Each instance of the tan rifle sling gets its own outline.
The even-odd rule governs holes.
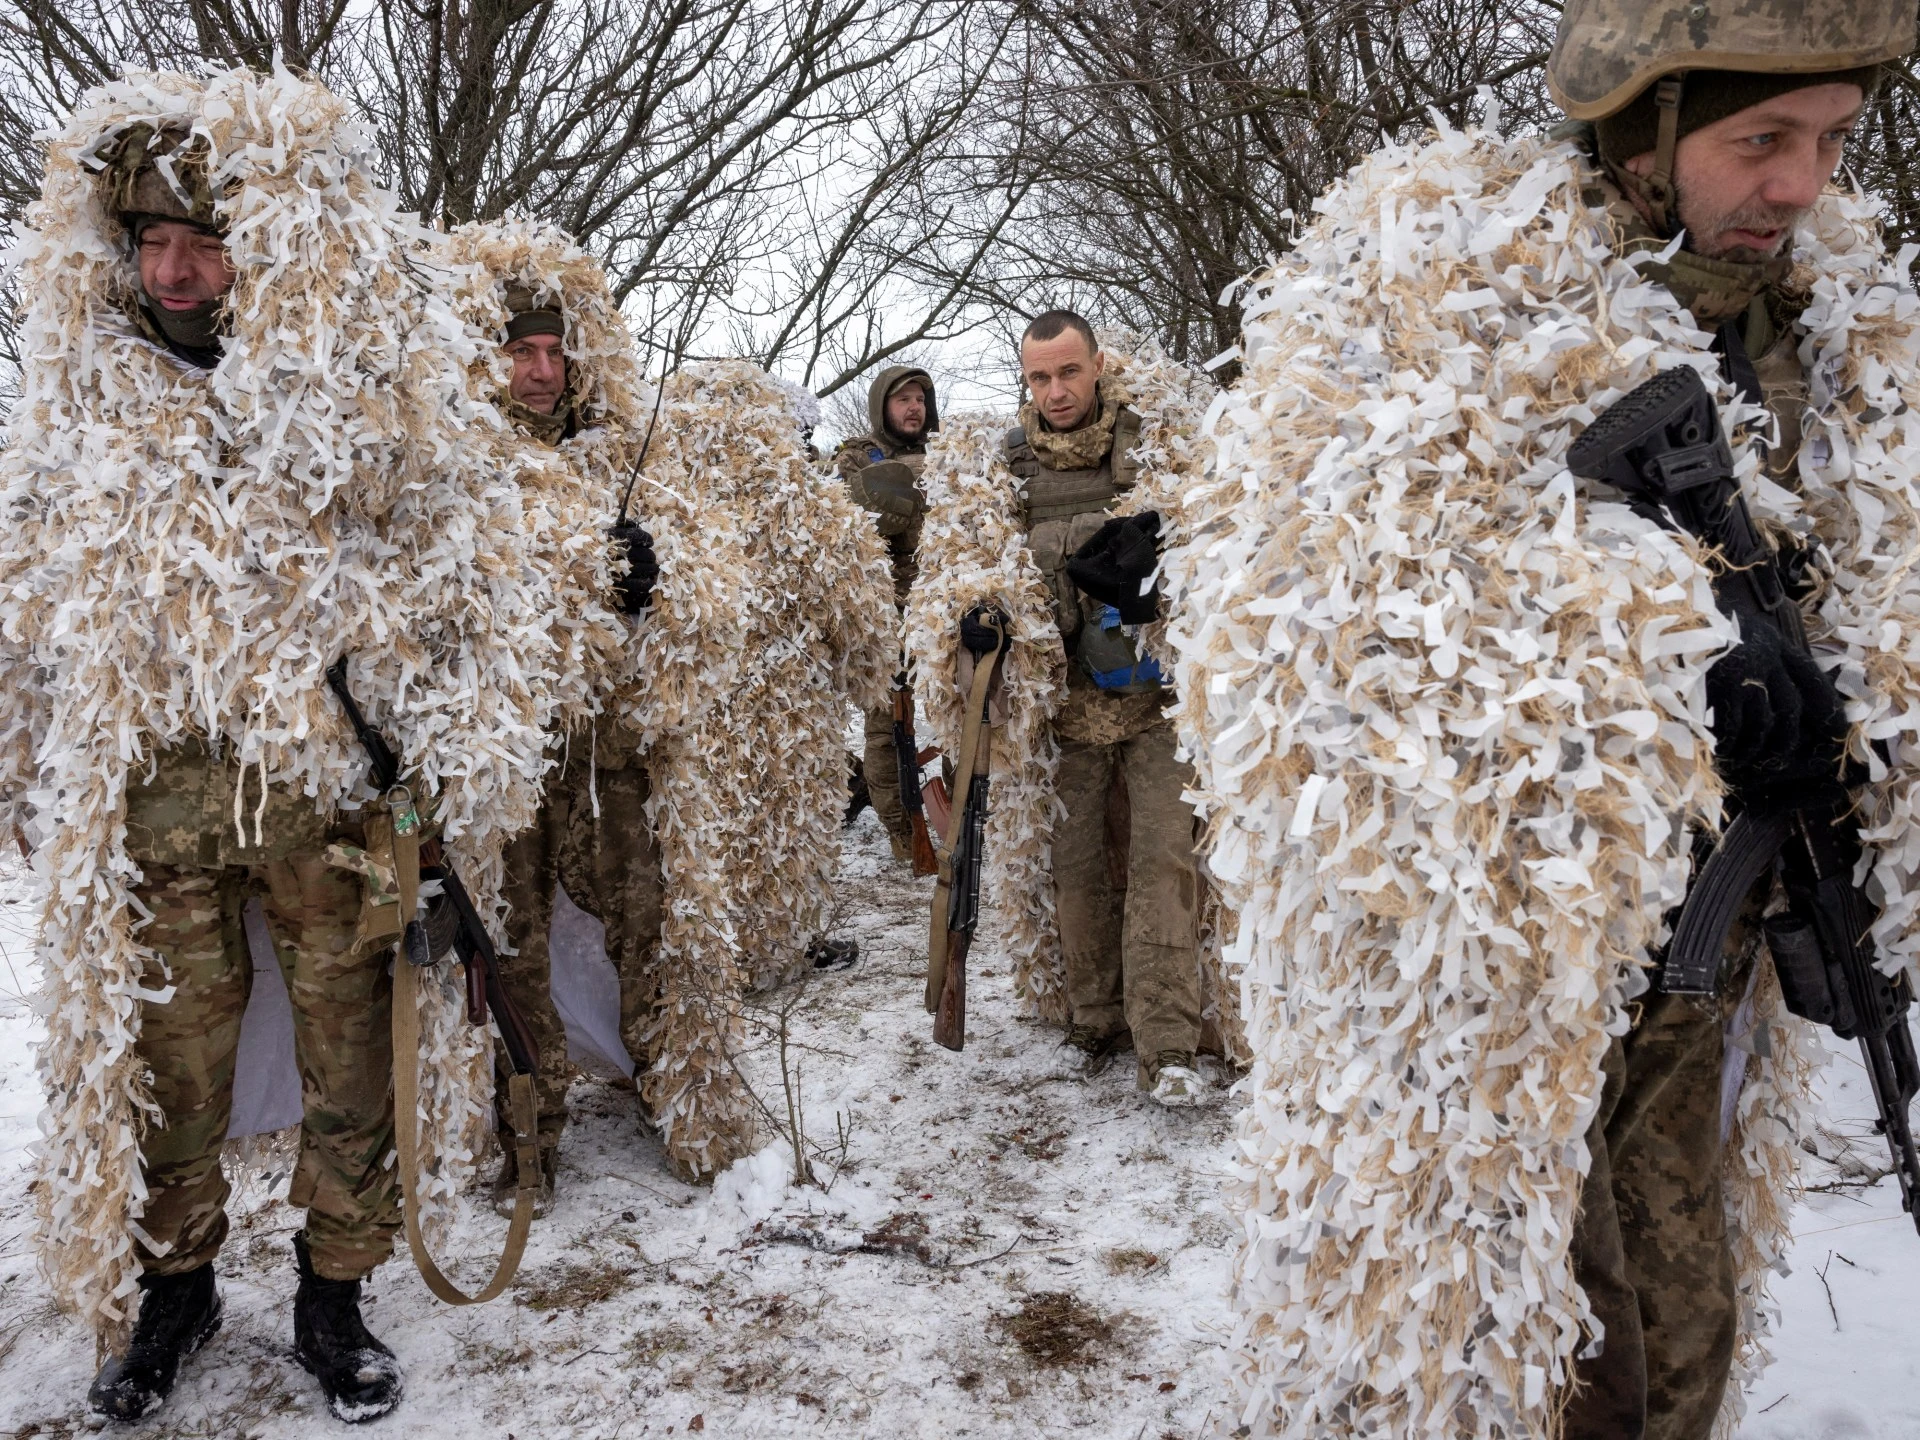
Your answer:
[[[514,1134],[518,1184],[505,1247],[490,1279],[478,1293],[467,1295],[445,1276],[431,1256],[421,1231],[417,1189],[419,1177],[419,1101],[421,1056],[419,1002],[421,969],[407,959],[404,936],[394,948],[394,991],[392,1001],[392,1036],[395,1128],[406,1238],[417,1268],[431,1292],[446,1304],[457,1306],[485,1303],[499,1296],[512,1281],[522,1259],[533,1216],[541,1172],[537,1143],[537,1104],[531,1074],[516,1074],[509,1079],[509,1098]],[[392,849],[403,925],[417,914],[420,879],[420,826],[409,796],[403,810],[395,806],[390,794],[387,808],[393,816]]]

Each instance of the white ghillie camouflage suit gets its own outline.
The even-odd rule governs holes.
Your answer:
[[[36,1189],[40,1253],[58,1299],[108,1335],[123,1333],[138,1271],[144,1138],[161,1134],[138,1044],[143,1012],[165,1008],[167,975],[143,933],[142,876],[123,825],[130,789],[187,755],[234,793],[213,833],[215,873],[261,874],[249,857],[276,850],[264,814],[352,828],[371,801],[367,759],[321,674],[338,657],[351,655],[350,681],[487,901],[501,840],[533,816],[547,730],[562,718],[550,621],[568,584],[532,524],[494,412],[469,379],[485,345],[449,306],[427,237],[374,182],[370,148],[340,101],[308,79],[237,71],[198,77],[137,72],[87,93],[50,142],[42,196],[29,210],[19,249],[25,367],[0,466],[0,800],[32,838],[35,868],[48,885],[40,945],[48,1035],[41,1064],[49,1096]],[[185,365],[135,325],[132,247],[95,178],[100,148],[139,123],[182,130],[200,153],[236,274],[224,356],[212,370]],[[422,1181],[430,1212],[443,1211],[471,1157],[463,1142],[485,1114],[485,1037],[463,1024],[454,975],[425,988],[423,1109],[436,1166]],[[385,1062],[384,1037],[367,1052],[374,1075]]]
[[[1295,253],[1248,288],[1243,377],[1212,412],[1212,478],[1190,500],[1191,544],[1170,557],[1183,732],[1196,757],[1210,866],[1242,921],[1228,964],[1244,981],[1254,1066],[1231,1199],[1245,1229],[1234,1289],[1237,1419],[1255,1436],[1546,1437],[1594,1315],[1573,1273],[1572,1245],[1604,1057],[1647,985],[1643,967],[1690,878],[1688,827],[1720,818],[1703,674],[1732,638],[1696,550],[1617,503],[1587,495],[1566,469],[1567,447],[1598,412],[1656,372],[1697,367],[1735,431],[1740,479],[1761,521],[1824,539],[1835,573],[1807,612],[1809,634],[1850,705],[1854,753],[1874,774],[1864,799],[1882,961],[1911,968],[1920,939],[1914,745],[1920,742],[1920,661],[1907,641],[1919,619],[1920,304],[1860,198],[1829,192],[1792,239],[1806,305],[1790,335],[1808,380],[1792,494],[1760,473],[1767,413],[1734,397],[1702,332],[1672,293],[1623,259],[1591,165],[1573,143],[1448,131],[1371,157],[1323,198]],[[1740,1325],[1722,1430],[1766,1356],[1765,1272],[1780,1259],[1814,1043],[1762,965],[1734,1068],[1722,1185]]]

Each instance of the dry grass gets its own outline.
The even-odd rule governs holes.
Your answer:
[[[1004,1148],[1017,1149],[1031,1159],[1043,1162],[1054,1161],[1065,1151],[1063,1143],[1070,1135],[1066,1130],[1054,1130],[1044,1134],[1037,1133],[1038,1127],[1028,1126],[1009,1133],[989,1132],[988,1138]]]
[[[1153,1252],[1138,1248],[1119,1248],[1107,1252],[1103,1258],[1108,1273],[1115,1276],[1146,1273],[1163,1265],[1162,1257]]]
[[[682,1353],[691,1348],[692,1340],[688,1332],[677,1326],[668,1325],[642,1330],[634,1334],[627,1342],[626,1349],[632,1364],[650,1365],[671,1354]]]
[[[515,1287],[528,1308],[538,1311],[583,1310],[608,1301],[626,1290],[634,1272],[633,1267],[590,1261],[563,1266],[555,1271],[529,1278]]]
[[[1101,1315],[1069,1291],[1038,1292],[1027,1297],[1017,1313],[995,1318],[990,1324],[1004,1332],[1034,1363],[1051,1368],[1066,1368],[1094,1364],[1119,1339],[1119,1327],[1114,1319]]]

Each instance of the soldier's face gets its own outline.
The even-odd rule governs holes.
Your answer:
[[[924,387],[918,381],[907,381],[886,398],[885,407],[886,425],[898,438],[907,439],[919,436],[925,430],[927,411]]]
[[[1858,121],[1864,98],[1858,85],[1827,84],[1795,90],[1748,108],[1684,137],[1676,148],[1674,177],[1679,220],[1689,234],[1688,248],[1703,256],[1736,260],[1766,259],[1782,253],[1795,225],[1817,199],[1838,168],[1847,136]],[[1652,155],[1629,163],[1639,173],[1649,173]]]
[[[223,240],[190,224],[168,221],[147,223],[138,243],[138,263],[143,290],[157,304],[168,311],[188,311],[222,298],[231,290],[236,273],[229,260]]]
[[[547,333],[523,337],[503,347],[514,365],[510,393],[515,401],[540,414],[553,414],[565,390],[566,370],[562,338]]]
[[[1089,421],[1094,407],[1097,383],[1104,371],[1104,354],[1090,346],[1084,337],[1070,327],[1054,338],[1045,340],[1028,337],[1021,346],[1022,375],[1033,405],[1054,431],[1073,430]]]

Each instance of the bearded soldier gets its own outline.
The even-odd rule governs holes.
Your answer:
[[[632,433],[640,400],[630,342],[599,265],[559,230],[505,220],[463,227],[451,237],[455,258],[477,260],[489,282],[483,292],[506,311],[500,347],[511,368],[502,409],[526,443],[552,453],[557,473],[551,495],[568,507],[555,521],[588,546],[610,531],[614,582],[604,604],[625,617],[619,636],[606,635],[598,597],[583,597],[588,639],[580,664],[594,710],[610,709],[619,681],[631,672],[614,653],[631,647],[625,633],[647,609],[660,574],[650,533],[634,521],[613,519],[627,451],[644,437]],[[662,914],[661,860],[647,813],[649,778],[639,758],[640,736],[612,714],[557,738],[559,753],[535,824],[511,842],[504,858],[510,953],[501,958],[501,976],[539,1043],[540,1211],[551,1199],[573,1065],[552,990],[549,939],[557,887],[604,925],[606,952],[620,979],[620,1035],[633,1057],[646,1057]],[[510,1209],[520,1177],[510,1145],[496,1187],[496,1205]],[[496,1113],[508,1116],[508,1075],[503,1062],[497,1076]]]
[[[1576,124],[1549,140],[1452,131],[1373,157],[1324,198],[1294,257],[1249,292],[1244,376],[1221,410],[1209,508],[1173,569],[1181,685],[1215,872],[1238,909],[1257,1067],[1235,1204],[1246,1213],[1238,1365],[1250,1433],[1637,1436],[1700,1440],[1737,1418],[1768,1323],[1763,1277],[1780,1260],[1814,1042],[1794,1016],[1823,1013],[1802,976],[1810,907],[1843,903],[1863,919],[1823,931],[1815,970],[1868,939],[1886,964],[1911,965],[1913,660],[1903,641],[1919,603],[1910,447],[1920,426],[1915,303],[1861,199],[1827,188],[1879,70],[1915,44],[1913,0],[1673,6],[1639,0],[1583,0],[1565,7],[1546,79]],[[1868,890],[1850,889],[1866,836]]]
[[[372,180],[370,160],[339,102],[290,73],[139,74],[88,93],[50,145],[43,191],[21,241],[26,361],[0,474],[7,523],[0,572],[7,646],[0,782],[50,884],[40,939],[48,1006],[42,1172],[36,1186],[43,1265],[60,1299],[94,1326],[113,1351],[88,1397],[101,1416],[132,1421],[164,1402],[182,1364],[222,1323],[213,1262],[229,1229],[220,1150],[229,1126],[238,1035],[252,977],[240,912],[260,899],[292,1005],[305,1114],[289,1200],[307,1214],[295,1241],[294,1351],[343,1421],[365,1421],[393,1409],[402,1388],[394,1355],[362,1323],[360,1282],[390,1254],[401,1217],[390,1022],[407,844],[424,820],[482,865],[531,813],[551,703],[550,585],[511,481],[491,467],[483,405],[468,394],[466,329],[422,282],[416,232]],[[384,795],[368,786],[368,758],[322,673],[344,658],[350,687],[396,751],[403,782]],[[431,1027],[443,996],[430,986],[420,1012]]]
[[[858,503],[873,513],[892,557],[896,604],[904,606],[917,570],[917,553],[926,506],[919,480],[930,435],[940,427],[936,394],[930,373],[913,366],[893,366],[881,371],[869,387],[869,432],[845,440],[835,455],[835,465]],[[873,808],[888,834],[895,859],[907,864],[913,857],[913,833],[901,795],[898,754],[894,743],[892,710],[886,707],[865,713],[862,770]]]

